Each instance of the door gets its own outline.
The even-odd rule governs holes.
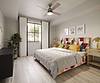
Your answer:
[[[28,26],[28,55],[30,56],[35,54],[33,53],[37,50],[35,49],[40,49],[41,47],[41,24],[39,23],[33,23],[35,22],[31,23],[29,21]]]

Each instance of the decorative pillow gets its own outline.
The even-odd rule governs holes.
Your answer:
[[[83,43],[84,49],[86,48],[88,44],[87,43]]]
[[[68,43],[67,45],[66,43],[64,46],[64,49],[68,49],[69,47]]]
[[[70,45],[69,48],[70,50],[75,51],[75,52],[80,51],[80,46],[78,45]]]
[[[88,44],[86,43],[82,43],[80,46],[80,51],[84,51],[86,48]]]
[[[64,44],[58,44],[60,45],[57,47],[62,48],[64,47]]]

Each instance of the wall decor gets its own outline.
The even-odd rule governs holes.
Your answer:
[[[85,34],[85,24],[83,24],[78,26],[77,26],[76,30],[78,35],[79,35]]]
[[[68,32],[68,28],[65,28],[65,35],[66,35],[70,34]]]
[[[70,26],[69,29],[69,35],[75,35],[75,26]]]

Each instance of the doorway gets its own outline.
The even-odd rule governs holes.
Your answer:
[[[28,56],[29,56],[33,55],[36,50],[36,49],[40,49],[41,47],[41,23],[37,23],[29,22],[27,24],[28,28],[27,26],[28,30],[27,28],[28,32],[27,30],[28,40]]]

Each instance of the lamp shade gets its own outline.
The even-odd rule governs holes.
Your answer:
[[[100,42],[100,37],[97,37],[92,40],[95,42]]]
[[[97,43],[97,49],[100,49],[100,37],[97,37],[93,39],[94,40],[92,41]]]
[[[53,13],[52,12],[48,12],[47,15],[52,15]]]

